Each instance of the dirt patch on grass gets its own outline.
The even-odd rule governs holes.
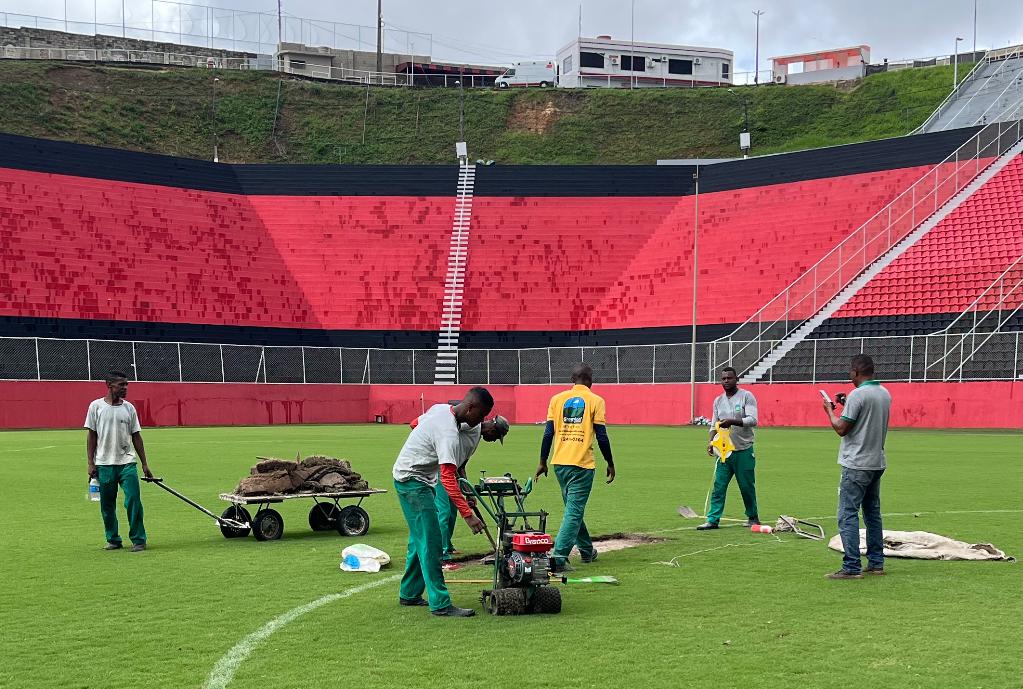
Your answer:
[[[49,81],[56,86],[80,89],[85,82],[92,81],[96,75],[95,71],[87,68],[75,66],[56,66],[47,71],[46,76]]]
[[[515,103],[508,120],[508,128],[513,131],[540,134],[548,133],[561,116],[562,110],[556,107],[552,100],[548,100],[544,103],[530,102],[530,99],[518,98]]]
[[[608,552],[645,545],[663,542],[665,539],[653,537],[643,534],[617,533],[608,535],[594,537],[593,541],[599,553],[603,553]],[[573,555],[579,555],[578,549],[573,549]]]

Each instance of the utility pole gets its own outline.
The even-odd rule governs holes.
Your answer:
[[[281,71],[282,66],[280,57],[281,45],[284,39],[282,27],[282,5],[281,0],[278,0],[277,4],[278,16],[278,33],[277,56],[278,71]]]
[[[635,78],[635,41],[634,20],[635,0],[632,0],[631,5],[631,38],[630,61],[630,90],[634,88]]]
[[[977,40],[977,14],[978,6],[977,0],[974,0],[973,23],[973,56],[972,61],[976,62]]]
[[[692,267],[692,294],[691,339],[690,384],[690,424],[696,419],[696,355],[697,333],[697,298],[698,276],[698,244],[699,222],[699,163],[697,163],[693,176],[695,194],[694,199],[694,213]]]
[[[759,85],[759,32],[760,16],[766,12],[758,9],[759,10],[752,11],[756,18],[755,50],[754,81],[755,85]]]
[[[213,139],[213,162],[219,162],[218,148],[219,138],[217,127],[216,106],[216,89],[219,78],[215,77],[212,82],[212,101],[211,105],[212,115]]]
[[[377,46],[376,69],[379,78],[379,74],[382,73],[383,30],[382,0],[378,0],[377,35]]]

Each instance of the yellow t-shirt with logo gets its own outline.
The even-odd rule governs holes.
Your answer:
[[[571,465],[589,469],[595,469],[595,464],[592,445],[594,437],[594,425],[606,425],[604,400],[584,385],[575,385],[571,389],[554,396],[550,402],[547,420],[554,423],[553,465]]]

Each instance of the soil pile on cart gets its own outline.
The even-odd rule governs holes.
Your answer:
[[[250,475],[242,479],[234,491],[238,495],[248,496],[255,495],[306,494],[367,490],[369,486],[359,473],[355,472],[348,460],[321,455],[314,455],[298,461],[269,458],[262,458],[251,470]]]

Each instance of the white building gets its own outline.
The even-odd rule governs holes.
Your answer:
[[[563,87],[663,87],[667,86],[686,87],[731,85],[733,70],[733,52],[724,49],[613,40],[610,36],[599,36],[595,38],[577,38],[557,52],[557,63],[560,74],[559,85]]]

